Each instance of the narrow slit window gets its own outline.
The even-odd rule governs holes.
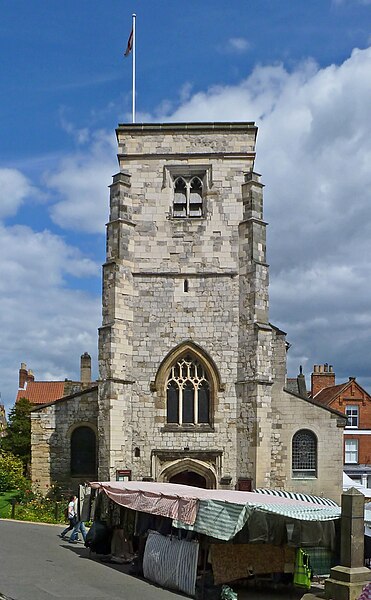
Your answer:
[[[184,292],[188,292],[189,290],[189,284],[188,279],[185,279],[183,283],[183,288]]]

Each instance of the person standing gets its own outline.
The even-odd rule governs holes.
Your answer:
[[[63,539],[69,531],[73,530],[76,525],[78,521],[77,514],[77,498],[75,495],[71,495],[73,496],[70,496],[68,505],[67,510],[67,517],[69,522],[69,526],[59,535]]]

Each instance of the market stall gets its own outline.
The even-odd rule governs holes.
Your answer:
[[[139,541],[137,550],[140,558],[144,576],[160,585],[195,596],[197,575],[206,572],[208,565],[212,571],[214,584],[218,585],[259,575],[285,576],[288,581],[296,577],[296,583],[300,583],[301,575],[303,587],[308,587],[308,571],[305,576],[294,572],[306,570],[297,564],[299,551],[307,557],[311,555],[317,571],[330,568],[336,546],[335,523],[340,517],[340,507],[331,501],[321,503],[315,497],[307,496],[303,499],[261,493],[204,489],[168,483],[144,482],[126,482],[91,482],[91,487],[98,492],[95,502],[95,519],[106,524],[110,532],[123,531],[122,537],[128,540],[133,536]]]

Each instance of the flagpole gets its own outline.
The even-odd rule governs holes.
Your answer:
[[[132,123],[135,123],[135,97],[136,75],[136,14],[132,14],[132,21],[133,41],[132,64]]]

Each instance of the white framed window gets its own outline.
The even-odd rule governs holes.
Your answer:
[[[292,442],[292,474],[293,478],[313,478],[317,477],[317,439],[314,433],[309,430],[300,430],[294,434]]]
[[[346,427],[351,428],[358,428],[359,426],[359,409],[358,405],[347,405],[345,408],[345,413],[347,418],[347,422]]]
[[[358,440],[356,439],[348,439],[346,440],[345,441],[345,463],[348,464],[358,464]]]

